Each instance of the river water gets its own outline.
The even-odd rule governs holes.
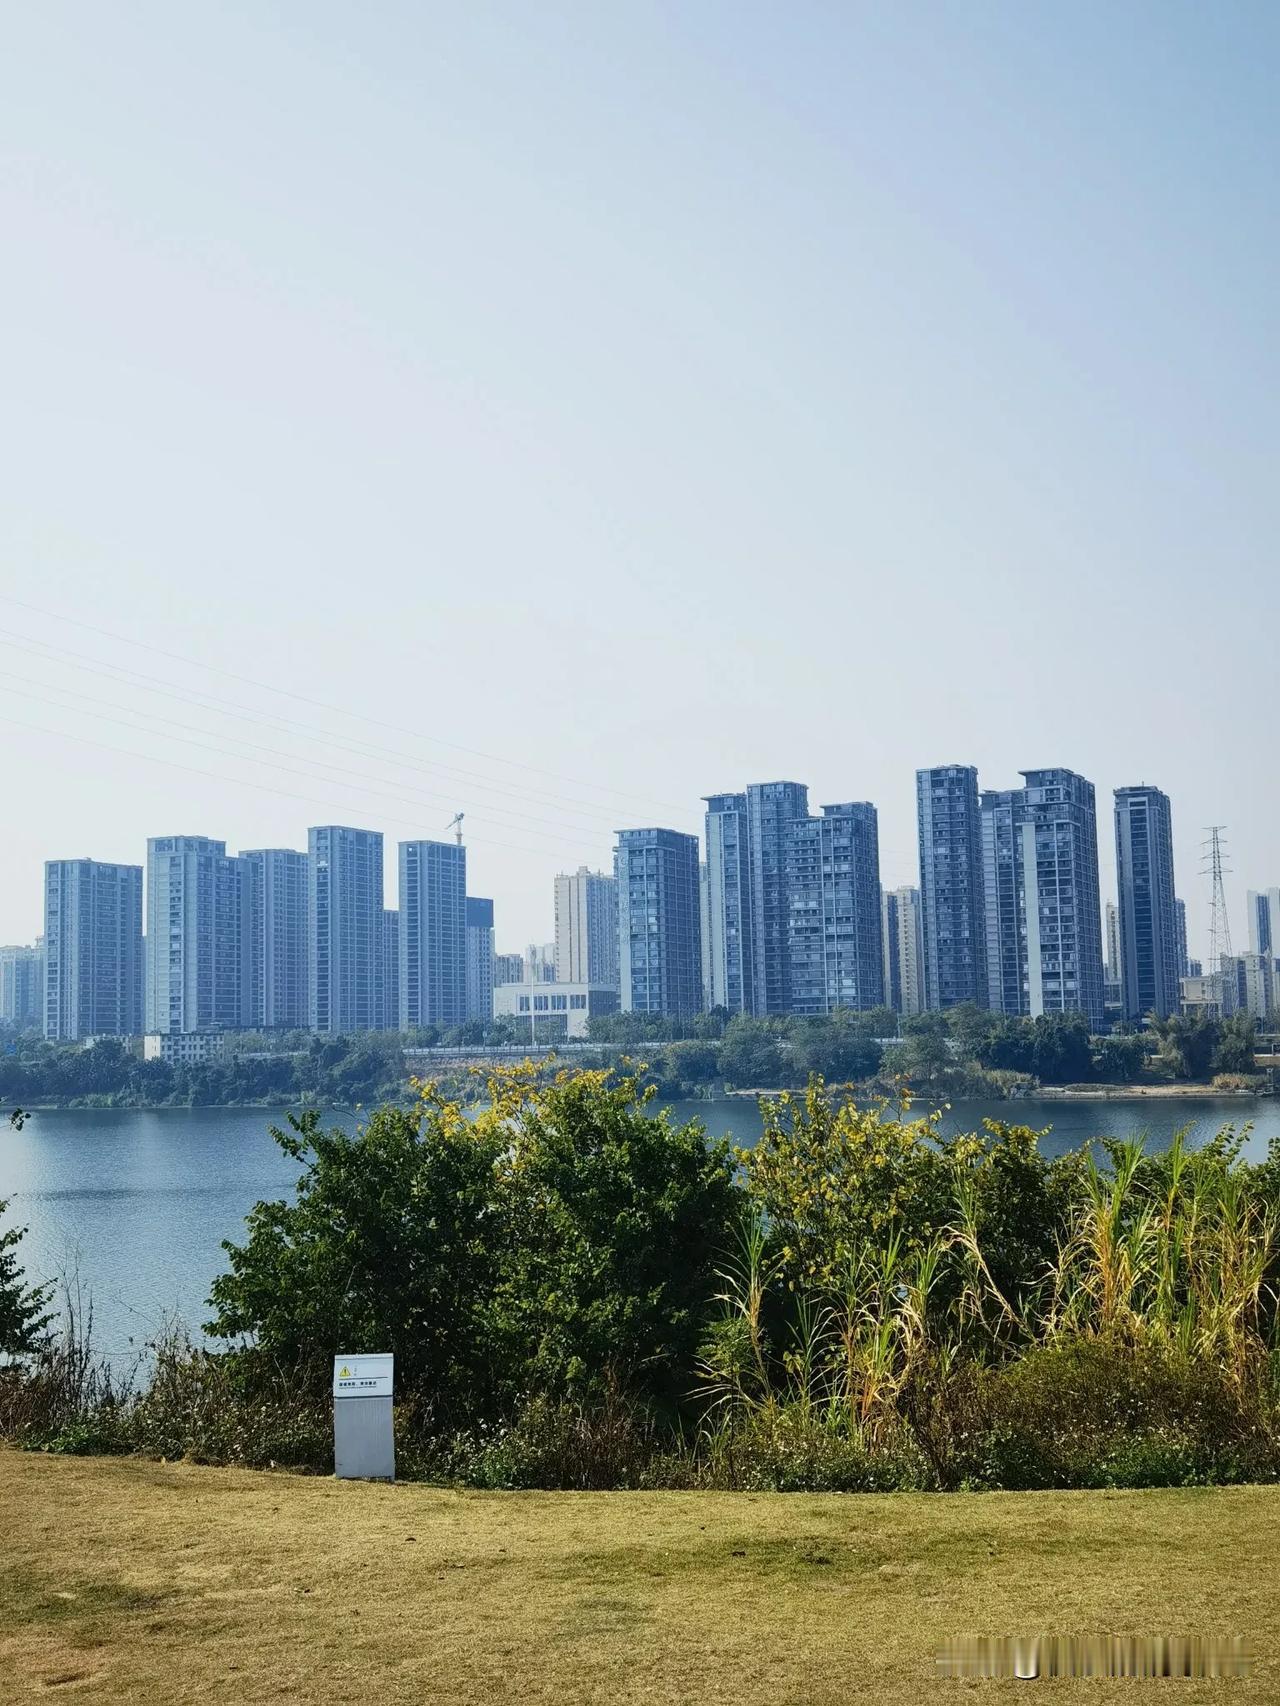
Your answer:
[[[93,1302],[96,1345],[116,1363],[127,1362],[169,1318],[200,1328],[212,1279],[226,1265],[221,1241],[242,1239],[245,1215],[257,1200],[288,1197],[298,1169],[271,1139],[268,1128],[282,1117],[261,1109],[165,1109],[157,1110],[68,1110],[37,1113],[19,1133],[0,1126],[0,1197],[12,1199],[7,1221],[30,1228],[19,1252],[30,1279],[75,1279]],[[947,1129],[974,1129],[985,1115],[1050,1129],[1042,1145],[1056,1154],[1099,1135],[1145,1135],[1153,1146],[1165,1146],[1178,1126],[1187,1126],[1193,1141],[1202,1141],[1225,1124],[1254,1122],[1246,1153],[1261,1160],[1271,1135],[1280,1133],[1280,1100],[1178,1099],[1111,1103],[1039,1101],[959,1104],[944,1117]],[[700,1118],[711,1132],[749,1146],[762,1130],[759,1110],[752,1101],[674,1103],[676,1116]],[[334,1114],[332,1122],[352,1126],[354,1115]]]

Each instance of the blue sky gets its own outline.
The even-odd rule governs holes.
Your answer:
[[[9,812],[0,850],[0,940],[31,939],[46,856],[140,859],[147,833],[217,833],[234,846],[303,845],[307,823],[338,820],[429,836],[466,810],[473,891],[494,894],[502,947],[549,937],[554,870],[608,861],[612,827],[651,821],[698,829],[701,794],[779,776],[809,782],[814,801],[870,798],[880,806],[884,881],[914,880],[913,770],[922,763],[975,762],[990,787],[1038,765],[1070,764],[1098,784],[1104,893],[1112,889],[1111,789],[1147,779],[1173,796],[1179,881],[1198,941],[1206,907],[1196,856],[1205,823],[1229,824],[1234,930],[1244,940],[1243,888],[1280,883],[1280,803],[1272,776],[1280,396],[1275,320],[1280,12],[1271,5],[374,5],[70,6],[47,0],[10,14],[0,75],[0,302],[6,339],[0,405],[0,726]]]

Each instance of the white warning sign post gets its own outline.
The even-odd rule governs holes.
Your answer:
[[[340,1478],[395,1480],[393,1414],[394,1360],[391,1354],[337,1356],[334,1360],[334,1411],[335,1475]]]

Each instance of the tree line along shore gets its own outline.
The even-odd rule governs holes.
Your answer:
[[[881,1009],[808,1018],[761,1020],[712,1012],[682,1020],[635,1014],[596,1016],[587,1045],[562,1046],[562,1053],[584,1067],[643,1062],[645,1079],[671,1100],[802,1088],[815,1075],[874,1097],[906,1085],[921,1095],[998,1100],[1060,1090],[1178,1094],[1190,1089],[1263,1094],[1273,1087],[1273,1060],[1249,1015],[1176,1017],[1093,1037],[1082,1018],[1068,1014],[1009,1019],[969,1006],[946,1013],[903,1017]],[[102,1039],[91,1047],[49,1043],[33,1035],[10,1035],[0,1059],[0,1103],[31,1108],[69,1106],[368,1105],[381,1100],[407,1100],[409,1078],[428,1061],[431,1072],[464,1081],[465,1067],[429,1054],[434,1049],[464,1051],[473,1059],[528,1047],[529,1033],[513,1020],[452,1028],[327,1038],[307,1033],[229,1036],[213,1058],[183,1064],[143,1058],[119,1039]]]

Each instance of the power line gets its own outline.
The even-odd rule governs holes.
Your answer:
[[[39,615],[48,620],[64,622],[120,644],[126,644],[152,653],[189,668],[201,669],[259,690],[277,694],[331,714],[354,719],[418,739],[426,738],[441,746],[492,762],[600,793],[626,798],[620,791],[576,778],[567,777],[523,762],[472,748],[390,722],[338,706],[195,659],[175,653],[128,635],[114,632],[76,618],[52,611],[0,591],[0,596],[5,602]],[[670,803],[651,800],[649,804],[661,804],[664,810],[675,809]]]
[[[184,729],[193,734],[207,734],[222,742],[232,742],[249,750],[272,755],[266,759],[248,758],[249,762],[269,765],[292,774],[307,775],[290,765],[272,763],[272,759],[297,758],[300,763],[319,769],[332,771],[339,776],[358,776],[362,773],[321,760],[293,754],[235,736],[220,735],[196,725],[166,720],[158,730],[145,726],[160,720],[155,713],[120,705],[114,701],[68,688],[58,687],[55,691],[90,704],[104,706],[111,710],[122,711],[129,717],[147,720],[141,726],[136,722],[126,723],[112,716],[103,719],[140,732],[161,734],[162,738],[179,741],[211,751],[223,752],[224,746],[210,746],[207,742],[184,740],[183,736],[170,733],[174,729]],[[341,782],[339,786],[392,799],[414,794],[420,799],[454,803],[456,795],[396,786],[395,793],[358,783]],[[74,712],[76,708],[48,695],[48,684],[31,678],[11,674],[0,681],[0,691],[14,692],[11,682],[46,690],[44,693],[18,695],[24,699],[32,699],[49,706]],[[527,820],[519,828],[528,833],[547,835],[547,830],[526,827],[530,825],[552,824],[553,820],[535,817],[506,808],[489,808],[493,813]],[[555,835],[549,839],[562,840],[562,830],[555,823]],[[600,834],[599,826],[591,825],[588,833]],[[227,753],[234,758],[243,754]],[[381,778],[392,782],[393,778]]]
[[[0,627],[0,645],[11,649],[42,648],[36,660],[58,663],[62,657],[77,660],[72,667],[122,686],[141,685],[138,689],[261,728],[265,713],[215,695],[185,692],[155,676],[94,660],[82,653]],[[506,787],[467,771],[433,761],[428,766],[409,754],[368,741],[346,738],[325,730],[323,739],[360,757],[373,756],[431,777],[434,773],[459,779],[469,791],[491,793],[514,799],[569,808],[577,817],[597,819],[615,828],[618,814],[590,803],[536,789]],[[315,725],[271,712],[270,723],[315,738]]]
[[[18,728],[110,752],[219,782],[270,794],[276,798],[288,798],[323,807],[326,811],[335,810],[347,811],[347,806],[336,807],[332,801],[302,794],[270,784],[210,771],[148,753],[143,753],[61,730],[52,729],[1,714],[0,721]],[[470,841],[501,848],[546,856],[547,849],[525,847],[519,843],[471,835]],[[384,816],[383,821],[415,830],[415,838],[438,839],[437,833],[426,834],[420,820],[411,821]]]

